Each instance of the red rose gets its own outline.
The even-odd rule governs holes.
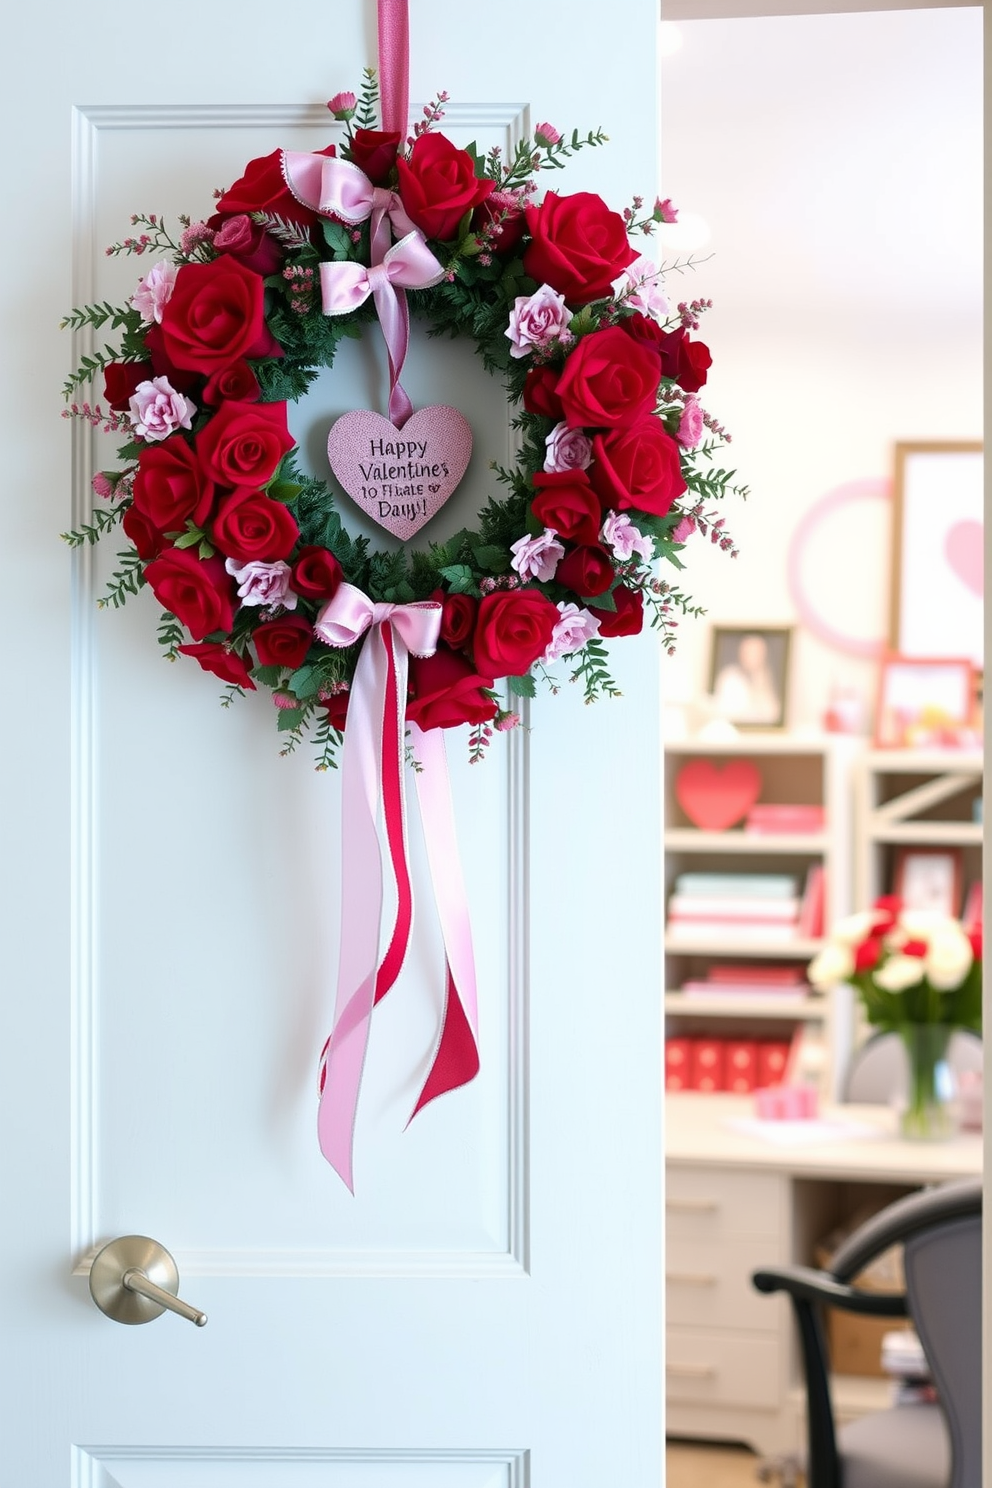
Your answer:
[[[341,566],[336,557],[327,549],[317,546],[304,546],[293,564],[291,584],[297,594],[309,599],[325,599],[333,596],[343,578]]]
[[[312,624],[302,616],[287,615],[259,625],[253,632],[252,636],[260,664],[264,666],[283,666],[294,670],[301,665],[314,639]]]
[[[324,705],[326,709],[328,720],[331,726],[340,732],[344,731],[347,715],[350,692],[345,688],[338,692],[328,699]]]
[[[880,938],[870,937],[855,947],[854,952],[854,968],[856,972],[869,971],[877,965],[882,953],[882,942]],[[905,946],[902,951],[905,955]]]
[[[610,327],[584,335],[567,359],[557,385],[566,420],[573,427],[612,427],[631,423],[652,411],[655,405],[660,377],[659,359],[653,352],[631,340],[617,327]]]
[[[661,355],[665,333],[657,321],[639,312],[634,313],[621,319],[618,323],[620,327],[631,338],[655,349]]]
[[[203,560],[197,557],[195,549],[170,548],[145,567],[145,578],[160,604],[180,621],[198,642],[214,631],[230,631],[234,614],[234,582],[226,572],[223,560],[216,556]]]
[[[221,196],[217,204],[217,212],[225,214],[234,214],[264,211],[303,225],[312,225],[318,219],[315,213],[297,201],[288,188],[281,167],[281,150],[277,149],[267,156],[254,159],[248,163],[241,178]],[[327,156],[335,156],[335,146],[331,145],[316,153]]]
[[[196,437],[196,449],[205,469],[219,484],[227,486],[263,485],[273,477],[281,460],[295,445],[287,427],[287,406],[284,402],[272,403],[225,402]]]
[[[181,653],[195,657],[203,669],[219,677],[225,682],[239,686],[248,690],[256,690],[243,658],[220,643],[210,642],[181,645],[177,648]]]
[[[299,534],[296,522],[286,505],[250,488],[240,488],[234,490],[221,501],[211,526],[212,541],[225,555],[246,562],[254,560],[269,562],[286,558],[298,539]]]
[[[539,284],[545,282],[573,303],[582,304],[611,295],[613,281],[638,255],[629,243],[623,217],[608,208],[598,195],[582,192],[563,197],[549,190],[539,207],[525,206],[527,225],[532,240],[523,256],[524,271]]]
[[[442,616],[440,633],[441,639],[456,650],[460,650],[466,646],[474,630],[478,611],[478,602],[473,596],[466,594],[445,594],[441,591],[436,591],[431,597],[442,603]]]
[[[496,184],[491,180],[481,180],[476,176],[473,158],[440,134],[426,132],[416,140],[411,150],[409,161],[398,158],[399,192],[403,205],[412,221],[422,230],[427,238],[449,241],[455,237],[462,218],[488,196]]]
[[[410,657],[409,676],[412,697],[407,703],[406,715],[409,721],[417,723],[423,730],[454,727],[465,723],[478,724],[492,719],[497,711],[497,703],[482,690],[493,686],[492,680],[477,675],[468,661],[461,655],[442,643],[433,656],[425,658]]]
[[[525,409],[531,413],[559,421],[564,417],[561,401],[557,393],[557,388],[560,372],[549,365],[544,364],[532,368],[526,375],[523,391],[523,401]]]
[[[607,638],[638,634],[643,629],[643,593],[639,590],[632,590],[619,583],[612,591],[612,597],[616,605],[616,611],[610,611],[594,606],[589,607],[590,613],[600,619],[600,637]]]
[[[247,361],[241,359],[213,374],[204,386],[202,393],[202,401],[209,406],[216,406],[226,401],[231,401],[248,403],[258,401],[262,393],[254,372]]]
[[[535,588],[510,591],[498,591],[484,597],[480,603],[473,643],[473,652],[479,674],[498,678],[508,675],[523,675],[548,648],[555,627],[560,617],[556,606]]]
[[[275,272],[282,264],[285,254],[282,245],[261,226],[244,213],[225,218],[218,215],[211,219],[209,226],[217,225],[212,246],[219,253],[225,253],[236,259],[253,272],[263,277]]]
[[[601,503],[584,470],[571,470],[560,472],[538,472],[532,479],[538,493],[532,503],[532,512],[543,525],[569,541],[580,543],[595,543],[601,523]]]
[[[176,366],[167,354],[160,324],[153,324],[147,328],[144,334],[145,347],[150,356],[154,376],[166,376],[176,391],[184,393],[188,392],[200,382],[198,374],[194,371]]]
[[[584,545],[573,548],[559,564],[555,576],[557,582],[572,590],[581,597],[598,595],[608,590],[615,577],[613,565],[605,549],[598,545]]]
[[[675,500],[686,491],[677,443],[665,430],[658,418],[648,415],[627,427],[595,435],[593,442],[594,462],[588,474],[605,507],[621,510],[631,507],[660,516],[666,515]]]
[[[658,331],[658,346],[662,362],[662,372],[665,377],[672,378],[687,392],[696,392],[706,383],[708,370],[713,360],[705,343],[691,340],[684,328],[680,327],[670,332]]]
[[[156,557],[161,551],[164,545],[164,534],[142,513],[132,504],[123,515],[121,523],[123,530],[134,545],[140,558],[146,562]]]
[[[264,323],[263,280],[230,255],[222,255],[206,264],[187,263],[179,269],[172,295],[163,309],[160,333],[165,355],[178,367],[208,376],[243,357],[282,356],[282,351]]]
[[[104,393],[106,402],[112,410],[123,412],[128,410],[130,399],[140,382],[152,379],[155,374],[150,361],[137,361],[135,362],[111,363],[104,367]]]
[[[182,532],[189,517],[199,528],[205,524],[213,507],[215,492],[214,483],[201,465],[193,447],[180,437],[171,437],[162,442],[141,449],[134,485],[134,507],[145,519],[162,532]]]
[[[394,167],[401,136],[399,132],[362,129],[355,129],[350,148],[350,157],[353,163],[360,168],[374,185],[382,185],[386,183]]]
[[[488,228],[493,251],[503,255],[511,252],[522,240],[526,224],[523,207],[518,196],[512,191],[495,190],[477,207],[472,220],[472,229],[477,232]]]

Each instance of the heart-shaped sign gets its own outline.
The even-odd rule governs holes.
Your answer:
[[[346,413],[333,424],[328,437],[328,457],[332,471],[348,495],[374,521],[400,539],[409,539],[441,509],[462,479],[472,451],[472,434],[469,424],[457,410],[447,405],[432,405],[414,412],[400,429],[379,413],[362,409]]]
[[[709,760],[698,759],[685,764],[675,778],[675,796],[687,818],[698,828],[717,831],[726,829],[743,819],[760,794],[762,782],[760,771],[752,762],[745,760],[731,760],[721,768]]]
[[[948,529],[945,540],[945,554],[952,569],[965,585],[978,598],[982,598],[984,586],[984,572],[983,555],[984,545],[983,524],[975,519],[958,521]]]

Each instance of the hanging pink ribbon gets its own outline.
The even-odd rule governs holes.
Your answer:
[[[384,131],[398,132],[402,143],[406,136],[409,114],[409,29],[408,0],[378,0],[377,12],[379,73],[382,126]]]
[[[331,646],[348,646],[365,636],[350,694],[342,764],[342,910],[338,984],[332,1032],[325,1049],[318,1128],[321,1151],[353,1192],[354,1126],[373,1007],[397,980],[409,945],[413,905],[407,846],[403,764],[408,657],[434,654],[439,633],[441,610],[433,601],[407,605],[376,604],[354,586],[343,583],[319,615],[314,632]],[[446,996],[440,1031],[431,1065],[413,1114],[437,1096],[471,1080],[479,1069],[476,983],[467,905],[460,871],[443,745],[436,731],[425,734],[411,724],[420,769],[417,780],[430,868],[446,955]],[[380,964],[385,870],[392,874],[396,901],[388,948]],[[383,856],[376,822],[381,800],[388,853]]]
[[[415,231],[390,248],[382,262],[367,268],[351,261],[321,262],[320,269],[323,309],[330,316],[351,313],[372,295],[387,348],[390,376],[389,418],[399,429],[414,409],[399,380],[409,343],[409,310],[403,289],[430,287],[443,277],[443,268],[427,247],[422,235]]]
[[[394,238],[399,239],[416,230],[397,193],[385,187],[375,186],[360,168],[349,161],[315,154],[283,151],[281,158],[282,172],[287,185],[297,201],[320,215],[337,219],[354,226],[371,218],[370,234],[371,262],[375,264],[382,261],[390,245],[390,229]]]

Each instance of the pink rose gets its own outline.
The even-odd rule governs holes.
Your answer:
[[[676,436],[679,443],[686,448],[693,448],[697,446],[702,438],[704,427],[704,419],[702,407],[695,398],[690,395],[685,399]]]
[[[566,305],[564,297],[546,284],[542,284],[533,295],[516,297],[505,334],[512,342],[510,357],[519,359],[527,355],[531,348],[544,346],[552,340],[560,339],[567,330],[571,314]]]
[[[557,534],[547,527],[542,534],[536,537],[523,536],[511,545],[511,552],[515,555],[511,560],[511,567],[524,579],[535,578],[542,582],[548,582],[554,577],[558,564],[565,555],[565,548],[557,539]]]
[[[646,561],[651,561],[654,556],[654,548],[651,539],[642,533],[625,514],[610,511],[607,515],[600,533],[602,541],[611,548],[616,559],[627,563],[635,552]]]
[[[551,641],[541,660],[543,664],[549,664],[564,655],[571,654],[583,648],[589,639],[597,635],[600,629],[600,620],[588,611],[572,603],[561,602],[558,607],[560,617],[555,626]]]
[[[281,606],[288,610],[296,609],[299,597],[290,588],[292,569],[283,559],[273,562],[253,561],[243,564],[236,559],[228,558],[224,566],[238,585],[238,595],[244,605],[270,607]]]
[[[129,402],[129,410],[136,434],[150,441],[164,440],[178,428],[190,429],[197,405],[173,388],[167,377],[161,376],[139,383]]]
[[[579,429],[573,429],[566,422],[560,421],[546,438],[547,451],[544,464],[544,472],[551,473],[587,469],[592,462],[592,444],[588,437]]]
[[[625,268],[619,277],[613,281],[613,289],[616,296],[627,307],[641,312],[661,324],[667,319],[671,312],[671,306],[662,286],[662,275],[660,267],[649,257],[641,255]]]
[[[167,261],[160,261],[154,265],[140,281],[130,303],[139,313],[145,323],[161,323],[163,307],[171,297],[179,267]]]

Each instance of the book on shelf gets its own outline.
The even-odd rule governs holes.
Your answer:
[[[777,964],[748,963],[715,965],[710,967],[705,978],[689,978],[679,988],[681,994],[690,998],[739,997],[776,997],[793,1000],[804,999],[814,994],[806,981],[804,967]]]
[[[798,893],[798,882],[795,875],[784,873],[763,873],[687,871],[677,875],[674,884],[674,894],[688,897],[729,897],[751,899],[794,899]]]
[[[826,870],[822,864],[817,863],[809,866],[798,916],[798,928],[800,936],[813,939],[821,937],[824,931],[826,892]]]
[[[668,937],[674,943],[681,941],[694,945],[703,939],[732,942],[752,942],[758,946],[765,944],[784,945],[799,940],[796,920],[781,923],[743,920],[735,921],[702,919],[686,921],[669,919],[667,929]]]
[[[821,805],[804,804],[764,803],[758,802],[750,808],[745,821],[746,830],[758,834],[780,834],[815,835],[824,832],[826,823],[825,808]]]
[[[680,921],[703,920],[739,921],[777,923],[791,923],[798,919],[801,902],[798,898],[767,899],[763,898],[750,899],[738,896],[700,896],[686,895],[676,892],[669,899],[669,917]]]

